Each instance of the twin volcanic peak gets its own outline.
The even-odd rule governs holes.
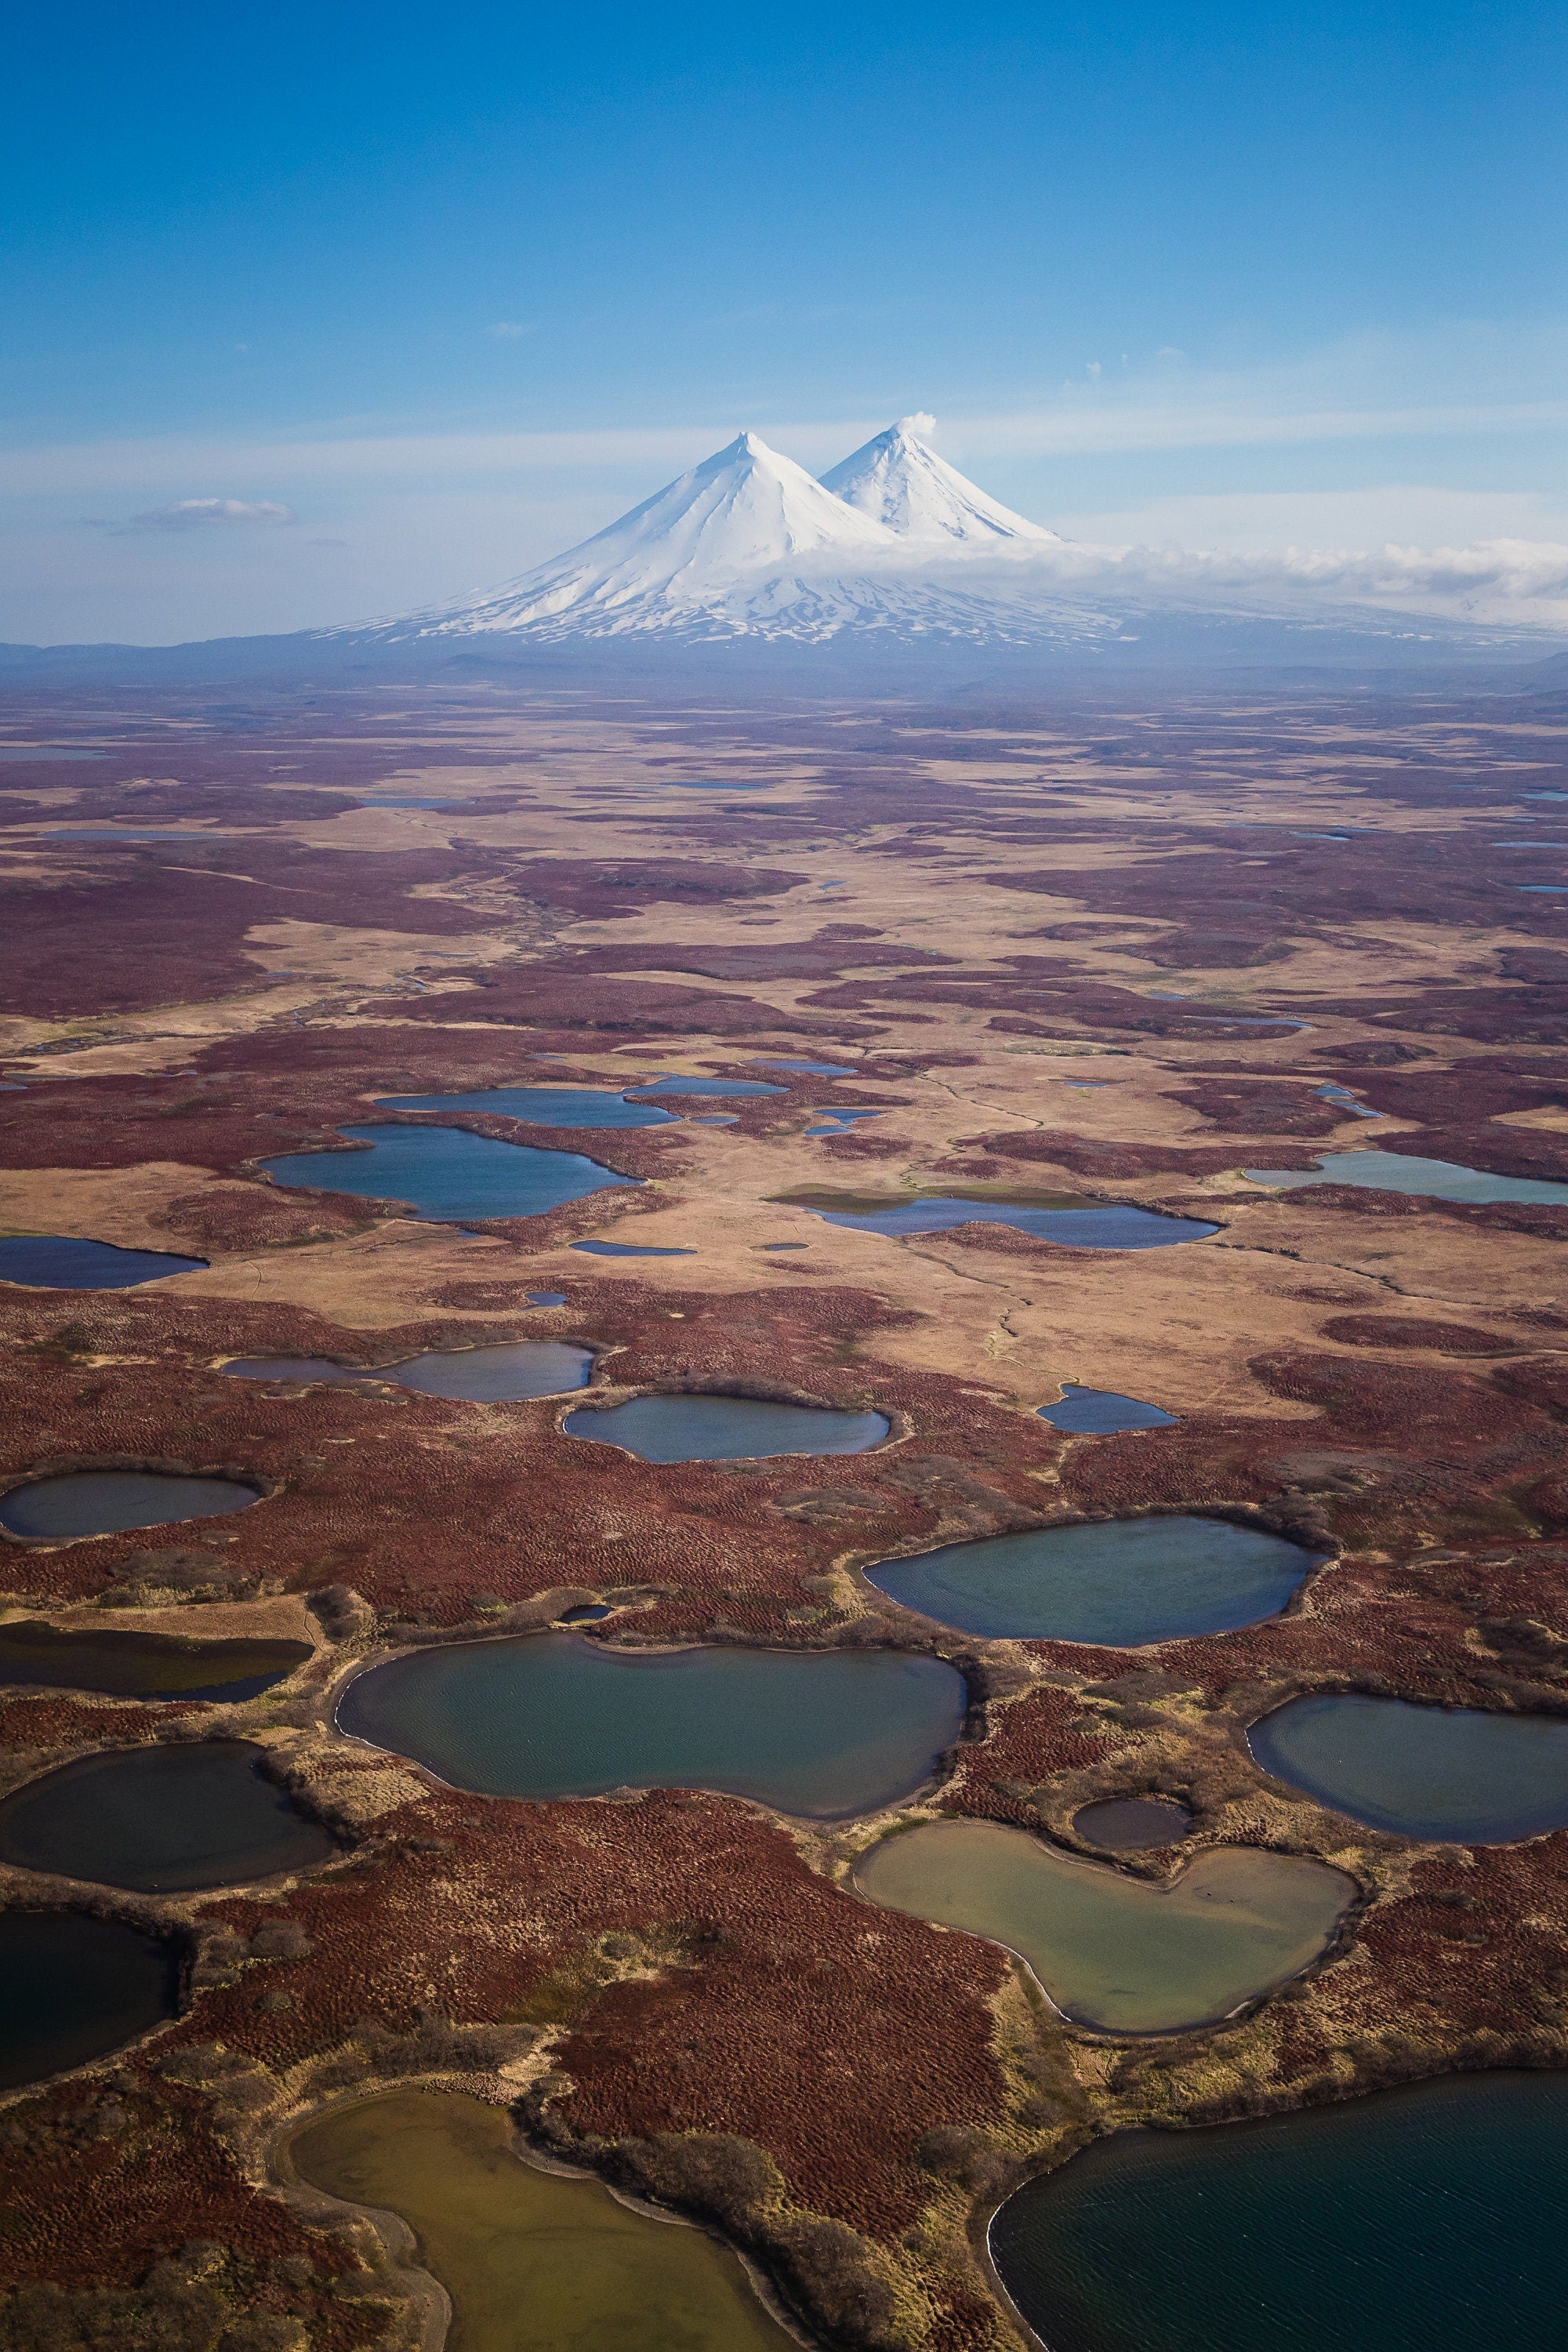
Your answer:
[[[905,417],[879,434],[822,478],[824,486],[849,506],[910,541],[994,548],[998,542],[1014,541],[1062,544],[1059,536],[994,500],[945,461],[917,434],[916,425],[931,420]]]
[[[748,431],[583,544],[498,588],[364,628],[321,634],[382,643],[462,637],[523,638],[537,642],[668,633],[700,639],[744,636],[823,642],[849,626],[987,640],[1030,634],[1016,601],[966,571],[963,558],[1061,547],[1059,539],[995,502],[936,455],[904,419],[869,442],[821,481]]]

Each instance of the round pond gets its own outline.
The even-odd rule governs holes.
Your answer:
[[[119,1922],[67,1912],[7,1909],[0,1913],[0,2088],[11,2088],[89,2062],[135,2039],[178,2011],[179,1963],[174,1945]]]
[[[1108,1852],[1141,1852],[1166,1847],[1184,1838],[1193,1819],[1187,1809],[1173,1800],[1147,1796],[1097,1801],[1080,1808],[1072,1818],[1073,1830],[1088,1843]]]
[[[30,1539],[70,1539],[226,1515],[246,1509],[260,1499],[259,1490],[233,1480],[142,1471],[91,1471],[62,1474],[15,1487],[0,1496],[0,1525],[14,1535]]]
[[[344,1690],[336,1717],[341,1730],[419,1762],[448,1782],[486,1794],[537,1799],[597,1796],[623,1787],[698,1787],[753,1799],[796,1816],[832,1818],[871,1811],[922,1785],[962,1729],[967,1696],[963,1676],[942,1661],[883,1653],[788,1653],[710,1647],[643,1654],[615,1651],[567,1633],[551,1633],[420,1649],[355,1675]]]
[[[950,1546],[911,1558],[880,1562],[864,1570],[869,1583],[901,1604],[958,1630],[995,1638],[1048,1639],[1129,1646],[1234,1630],[1278,1613],[1302,1582],[1317,1557],[1293,1542],[1258,1528],[1190,1515],[1167,1516],[1034,1529]]]
[[[1568,2075],[1506,2073],[1453,2077],[1287,2116],[1196,2129],[1125,2131],[1093,2145],[1054,2174],[1027,2184],[1003,2206],[990,2227],[990,2250],[1009,2294],[1051,2352],[1457,2352],[1507,2346],[1543,2347],[1562,2341],[1563,2178],[1568,2164]]]
[[[1022,1830],[983,1821],[947,1818],[881,1841],[856,1865],[855,1883],[873,1902],[999,1942],[1026,1959],[1055,2005],[1069,2019],[1105,2032],[1138,2034],[1171,2032],[1218,2020],[1306,1968],[1327,1946],[1356,1888],[1345,1875],[1311,1860],[1239,1847],[1206,1850],[1165,1887],[1068,1854]]]
[[[795,1454],[817,1456],[858,1454],[881,1443],[889,1434],[889,1423],[881,1413],[847,1412],[731,1396],[679,1394],[639,1397],[609,1408],[578,1408],[562,1424],[569,1436],[617,1445],[644,1461],[661,1464],[769,1458]]]
[[[1298,1696],[1250,1726],[1247,1737],[1254,1759],[1273,1777],[1371,1827],[1415,1838],[1482,1843],[1513,1842],[1568,1826],[1568,1717],[1430,1706],[1354,1693]]]
[[[284,1791],[259,1773],[263,1751],[249,1742],[205,1741],[105,1751],[80,1759],[24,1784],[0,1802],[0,1858],[20,1866],[141,1891],[168,1893],[241,1884],[321,1865],[340,1851],[326,1830],[297,1813]]]

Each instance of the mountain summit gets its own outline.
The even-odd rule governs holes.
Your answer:
[[[1058,536],[996,502],[941,457],[915,430],[916,423],[931,421],[906,417],[895,423],[821,478],[823,486],[851,508],[909,540],[996,548],[998,541],[1017,541],[1061,544]]]
[[[515,634],[543,636],[620,635],[714,622],[714,635],[744,631],[748,591],[773,583],[800,583],[800,573],[858,572],[901,550],[897,536],[832,494],[804,468],[748,431],[592,538],[510,583],[425,613],[377,625],[365,634],[383,638]]]

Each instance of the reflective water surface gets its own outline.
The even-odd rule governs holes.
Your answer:
[[[1312,1184],[1336,1183],[1426,1197],[1472,1202],[1568,1202],[1568,1183],[1497,1175],[1442,1160],[1373,1150],[1320,1155],[1316,1168],[1310,1171],[1248,1169],[1243,1172],[1253,1181],[1291,1189]]]
[[[10,1908],[0,1913],[0,2088],[14,2087],[84,2063],[142,2035],[178,2010],[179,1962],[175,1946],[120,1922],[58,1911],[34,1912]]]
[[[1430,1706],[1354,1693],[1299,1696],[1252,1725],[1246,1735],[1255,1760],[1276,1778],[1370,1826],[1406,1836],[1481,1843],[1510,1842],[1568,1826],[1568,1717]]]
[[[698,2229],[675,2226],[628,2209],[595,2180],[542,2172],[514,2155],[507,2110],[454,2093],[422,2090],[390,2093],[331,2113],[295,2134],[288,2157],[298,2176],[345,2201],[396,2210],[416,2234],[419,2259],[445,2286],[453,2305],[452,2352],[790,2352],[794,2340],[772,2319],[752,2291],[738,2258]]]
[[[187,1697],[232,1703],[247,1699],[278,1684],[312,1654],[310,1643],[286,1640],[227,1639],[210,1641],[116,1629],[58,1630],[42,1622],[25,1620],[0,1625],[0,1684],[78,1689],[136,1697]]]
[[[1237,1847],[1206,1851],[1164,1888],[1110,1866],[1074,1857],[1022,1830],[979,1820],[931,1821],[876,1844],[856,1866],[856,1884],[875,1902],[998,1942],[1025,1958],[1057,2007],[1079,2022],[1118,2033],[1165,2032],[1216,2020],[1304,1969],[1325,1948],[1356,1889],[1346,1876],[1310,1859]]]
[[[168,1253],[131,1250],[77,1236],[17,1234],[0,1236],[0,1281],[32,1286],[75,1290],[117,1290],[206,1267],[208,1261]]]
[[[1087,1842],[1107,1851],[1132,1852],[1154,1850],[1181,1841],[1190,1825],[1192,1817],[1186,1808],[1172,1800],[1153,1797],[1134,1797],[1097,1801],[1083,1807],[1073,1816],[1072,1828]]]
[[[142,1471],[92,1471],[63,1474],[16,1487],[0,1496],[0,1525],[15,1535],[36,1538],[73,1538],[224,1515],[246,1509],[261,1498],[258,1490],[232,1480]]]
[[[537,1215],[599,1189],[636,1182],[581,1154],[502,1142],[462,1129],[392,1124],[343,1127],[343,1136],[370,1143],[370,1151],[296,1152],[264,1160],[259,1165],[279,1182],[411,1203],[421,1221],[442,1221]]]
[[[283,1790],[259,1774],[262,1750],[247,1741],[203,1741],[105,1751],[80,1759],[23,1785],[0,1802],[0,1858],[25,1867],[141,1891],[178,1892],[251,1881],[320,1865],[340,1851],[326,1831],[296,1811]]]
[[[889,1434],[889,1422],[879,1412],[853,1412],[732,1396],[681,1394],[638,1397],[609,1408],[582,1407],[568,1414],[563,1425],[568,1436],[618,1445],[643,1461],[660,1463],[769,1458],[790,1454],[822,1456],[860,1453],[879,1444]]]
[[[963,1676],[944,1662],[885,1653],[798,1653],[709,1648],[648,1654],[621,1653],[567,1633],[423,1648],[359,1674],[346,1685],[336,1717],[342,1731],[415,1759],[455,1785],[493,1795],[544,1799],[601,1795],[621,1787],[698,1787],[751,1798],[797,1816],[834,1817],[871,1811],[921,1785],[961,1729],[967,1702]]]
[[[563,1342],[534,1341],[425,1353],[387,1366],[369,1369],[322,1359],[234,1359],[219,1367],[226,1373],[247,1379],[353,1387],[380,1382],[451,1400],[494,1402],[521,1402],[568,1392],[585,1385],[594,1361],[591,1350]]]
[[[1036,1529],[948,1546],[908,1559],[882,1561],[863,1570],[870,1583],[903,1605],[960,1630],[997,1638],[1035,1638],[1131,1645],[1234,1630],[1280,1612],[1307,1575],[1316,1557],[1294,1543],[1262,1529],[1195,1516],[1173,1515]]]
[[[1067,1434],[1106,1434],[1175,1424],[1179,1417],[1152,1404],[1111,1391],[1103,1391],[1066,1382],[1058,1403],[1040,1408],[1038,1416]]]
[[[380,1097],[377,1100],[387,1108],[428,1111],[462,1110],[486,1111],[541,1125],[588,1129],[638,1129],[676,1122],[673,1115],[647,1103],[632,1103],[621,1093],[586,1087],[512,1086],[460,1093]]]
[[[1220,1229],[1214,1223],[1162,1214],[1125,1202],[1097,1202],[1060,1207],[1018,1206],[944,1196],[930,1196],[865,1213],[812,1208],[830,1223],[892,1237],[942,1232],[969,1223],[996,1223],[1070,1247],[1134,1249],[1163,1246],[1206,1237]]]
[[[1502,2073],[1447,2078],[1284,2116],[1192,2130],[1128,2131],[1099,2143],[1009,2199],[991,2224],[991,2252],[1010,2294],[1053,2352],[1490,2352],[1493,2347],[1545,2347],[1562,2343],[1563,2179],[1568,2166],[1568,2074]]]

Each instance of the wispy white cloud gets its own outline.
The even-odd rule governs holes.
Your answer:
[[[507,341],[518,340],[531,332],[532,329],[527,323],[508,320],[501,320],[491,323],[486,331],[490,339],[500,341]]]
[[[214,527],[246,526],[272,527],[293,524],[298,518],[289,507],[274,501],[250,501],[231,498],[206,497],[179,499],[138,514],[118,528],[131,531],[151,530],[179,531]]]

